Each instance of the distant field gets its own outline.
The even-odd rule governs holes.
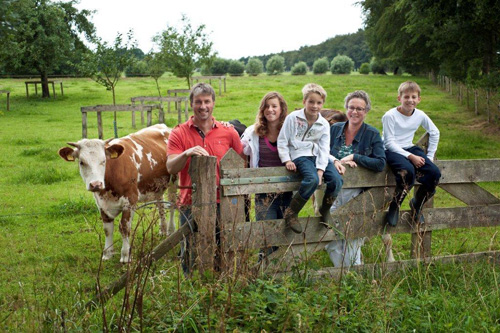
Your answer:
[[[24,80],[0,79],[0,90],[11,90],[10,111],[5,111],[5,95],[0,96],[0,251],[0,329],[7,331],[101,331],[104,323],[102,311],[88,312],[82,307],[93,294],[97,278],[104,284],[111,282],[126,269],[119,264],[119,254],[104,264],[98,276],[103,238],[102,225],[91,194],[85,191],[76,163],[68,163],[59,158],[56,151],[68,142],[81,140],[81,118],[80,107],[112,103],[111,92],[88,79],[64,79],[64,97],[43,100],[32,93],[26,99]],[[340,285],[332,281],[295,280],[235,283],[231,286],[187,281],[180,277],[178,262],[174,254],[157,265],[144,300],[144,322],[133,321],[133,330],[170,331],[175,323],[181,331],[219,331],[218,320],[224,317],[224,329],[247,331],[273,330],[326,331],[330,328],[360,330],[465,330],[475,328],[486,331],[498,330],[500,307],[498,278],[499,266],[438,267],[428,272],[408,272],[378,281],[375,285],[361,277],[352,276]],[[366,90],[372,98],[372,107],[366,122],[381,130],[381,116],[389,109],[397,105],[397,89],[400,83],[410,77],[391,76],[329,75],[234,77],[227,77],[227,92],[216,98],[215,117],[219,120],[237,119],[248,125],[254,122],[260,100],[266,92],[276,90],[286,98],[290,110],[302,107],[301,89],[306,83],[317,82],[329,93],[324,107],[342,110],[345,94],[358,89]],[[422,86],[422,101],[419,107],[431,117],[442,133],[437,155],[438,159],[465,159],[500,158],[500,131],[492,125],[486,126],[483,118],[477,117],[426,78],[412,78]],[[433,253],[437,255],[500,249],[497,227],[478,230],[455,230],[433,233]],[[158,95],[152,78],[126,78],[119,81],[116,90],[118,104],[130,104],[130,97]],[[107,306],[106,325],[116,331],[121,305],[119,297]],[[408,259],[410,246],[408,234],[395,237],[395,259]],[[187,88],[184,79],[164,75],[160,83],[162,91]],[[119,137],[132,132],[130,114],[119,114],[117,122]],[[381,241],[373,239],[363,250],[367,262],[374,262]],[[434,202],[437,207],[460,204],[454,199],[439,191]],[[112,113],[103,118],[105,138],[113,137]],[[92,114],[89,118],[89,137],[97,138],[97,121]],[[499,198],[500,183],[481,184]],[[316,267],[331,265],[325,255],[320,253],[317,257]],[[151,213],[147,208],[137,214],[136,220],[147,221]],[[172,128],[177,122],[177,114],[167,114],[166,124]],[[258,302],[277,304],[275,308],[257,311]],[[296,329],[299,311],[304,330]],[[116,227],[115,239],[121,246],[121,240]],[[465,276],[477,276],[475,285]],[[317,306],[323,309],[321,314],[312,310]],[[285,320],[296,323],[286,328]],[[371,305],[359,305],[364,301],[372,301]],[[302,214],[311,214],[309,207]],[[212,83],[218,94],[217,82]],[[445,304],[447,296],[452,304]],[[232,291],[233,299],[227,304]]]

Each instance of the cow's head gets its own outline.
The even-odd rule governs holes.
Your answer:
[[[113,139],[109,139],[105,141],[97,139],[84,139],[75,143],[69,142],[67,144],[76,148],[64,147],[59,149],[58,153],[64,160],[72,162],[78,159],[80,173],[86,185],[87,190],[94,192],[105,189],[105,183],[104,179],[107,159],[116,159],[123,153],[124,147],[119,144],[107,145]]]

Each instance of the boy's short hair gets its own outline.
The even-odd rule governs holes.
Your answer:
[[[310,84],[307,84],[302,88],[303,100],[306,100],[311,93],[316,93],[320,95],[325,102],[327,95],[327,94],[323,87],[317,84],[313,83],[308,83]]]
[[[193,86],[190,93],[189,98],[191,106],[192,105],[194,97],[198,96],[199,95],[211,95],[212,97],[212,101],[215,102],[215,91],[209,84],[201,82]]]
[[[419,97],[420,97],[421,91],[421,89],[417,83],[413,81],[408,81],[401,83],[401,84],[398,89],[398,96],[402,96],[403,93],[409,91],[413,92],[417,92]]]

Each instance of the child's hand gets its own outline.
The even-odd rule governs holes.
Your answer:
[[[408,156],[408,158],[416,168],[419,168],[425,165],[425,159],[422,157],[415,155],[412,154]]]
[[[294,163],[291,161],[287,161],[285,165],[287,170],[292,171],[296,171],[296,167]]]
[[[343,163],[339,160],[337,160],[334,162],[334,166],[337,170],[340,175],[343,175],[344,174],[346,169],[345,168],[342,164]]]
[[[323,176],[324,172],[323,170],[317,169],[318,178],[319,178],[318,186],[320,186],[322,183]]]

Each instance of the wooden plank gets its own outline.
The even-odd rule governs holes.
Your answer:
[[[229,271],[233,267],[238,267],[241,265],[233,265],[234,260],[239,260],[234,256],[234,252],[225,250],[228,241],[225,237],[233,235],[233,233],[226,233],[225,229],[231,229],[234,224],[238,221],[245,221],[245,196],[221,197],[220,204],[220,216],[219,227],[221,231],[221,271]],[[226,168],[245,168],[245,161],[231,148],[220,161],[220,169],[222,170]]]
[[[216,169],[217,161],[215,156],[193,156],[190,163],[189,172],[192,182],[193,189],[192,194],[192,214],[199,230],[195,236],[194,248],[192,254],[196,254],[197,261],[200,272],[207,270],[213,271],[214,267],[214,262],[216,250],[216,235],[215,231],[216,225],[217,196],[216,189]]]
[[[249,178],[256,178],[265,176],[274,177],[278,176],[287,177],[291,173],[284,167],[277,167],[273,168],[267,168],[263,172],[260,168],[255,168],[232,170],[224,170],[222,185],[229,182],[232,185],[223,185],[223,191],[224,195],[234,195],[260,193],[271,193],[275,189],[278,191],[286,191],[297,190],[299,182],[292,183],[284,182],[275,184],[262,180],[263,184],[239,184],[240,177],[247,183]],[[500,159],[487,159],[483,160],[443,160],[435,162],[443,174],[439,184],[450,184],[480,182],[500,181],[500,173],[498,172],[500,163]],[[395,181],[394,177],[388,166],[384,171],[379,173],[375,173],[365,168],[347,169],[343,177],[344,181],[344,188],[376,187],[395,186]]]
[[[328,229],[319,224],[321,218],[317,217],[299,218],[305,234],[295,234],[289,228],[285,228],[284,220],[275,220],[236,224],[225,231],[235,234],[226,236],[229,241],[228,246],[235,248],[250,245],[254,248],[259,248],[271,244],[278,246],[293,244],[312,243],[343,239],[346,232],[352,238],[371,237],[388,233],[392,234],[407,233],[413,233],[425,230],[429,231],[456,228],[491,227],[500,225],[500,204],[491,205],[463,207],[423,209],[426,222],[419,231],[409,220],[410,216],[410,210],[401,211],[401,218],[399,224],[395,227],[385,227],[384,222],[385,212],[366,212],[352,213],[347,216],[334,213],[333,216],[342,224],[334,230]],[[348,226],[344,224],[347,220]]]
[[[102,118],[102,114],[101,112],[97,112],[97,116],[98,132],[98,138],[102,140],[103,138],[103,133]]]
[[[118,112],[139,111],[146,111],[151,110],[154,108],[152,106],[148,105],[132,105],[126,104],[124,105],[101,105],[81,107],[81,111],[84,112]]]
[[[86,112],[82,110],[82,138],[87,138],[87,112]]]
[[[455,197],[468,205],[496,204],[500,203],[500,200],[490,193],[482,188],[476,184],[472,183],[470,184],[442,184],[440,187]]]
[[[347,268],[341,268],[327,267],[317,271],[311,270],[307,273],[314,278],[331,278],[338,279],[348,271],[352,271],[374,278],[380,278],[398,271],[414,267],[420,264],[427,265],[432,265],[436,263],[447,264],[457,264],[467,262],[475,262],[485,260],[494,264],[500,265],[500,251],[487,251],[483,252],[469,253],[464,254],[444,256],[431,257],[423,259],[415,259],[405,260],[389,263],[366,264]],[[280,277],[287,273],[277,273],[276,276]]]

